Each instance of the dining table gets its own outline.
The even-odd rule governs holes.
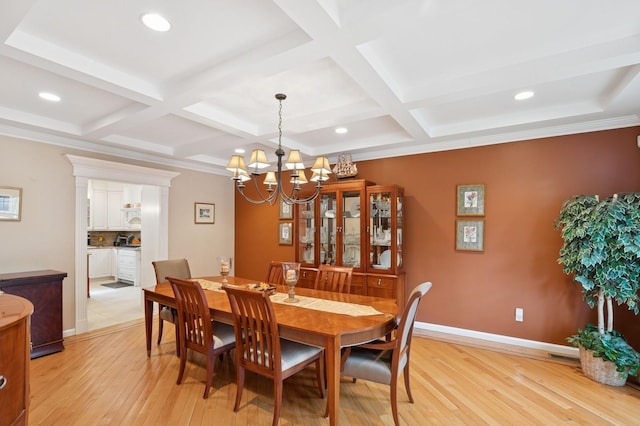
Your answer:
[[[327,409],[330,425],[338,425],[338,416],[340,385],[341,348],[360,344],[383,337],[392,332],[396,325],[397,305],[395,300],[368,296],[323,291],[306,288],[295,288],[295,293],[298,303],[286,303],[288,289],[286,285],[276,286],[271,296],[276,319],[281,337],[287,339],[324,348],[325,353],[327,380]],[[211,276],[207,277],[193,278],[202,285],[213,320],[233,325],[230,303],[222,287],[223,276]],[[169,283],[159,283],[154,287],[144,288],[145,329],[147,356],[151,356],[151,343],[154,303],[176,308],[175,298]],[[239,277],[227,276],[228,285],[256,287],[259,281]]]

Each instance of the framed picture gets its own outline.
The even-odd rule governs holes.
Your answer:
[[[21,210],[22,188],[0,186],[0,220],[7,221],[21,221]]]
[[[287,203],[283,198],[280,198],[279,203],[279,219],[292,219],[293,217],[293,208],[292,204]]]
[[[279,223],[279,232],[278,237],[280,245],[292,245],[292,222],[285,222],[283,223]]]
[[[475,184],[473,185],[457,185],[457,216],[485,216],[485,185],[481,184]]]
[[[475,251],[484,251],[484,220],[456,220],[456,250]]]
[[[194,206],[195,224],[215,224],[215,204],[196,202]]]

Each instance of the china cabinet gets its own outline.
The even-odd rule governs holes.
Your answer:
[[[295,233],[296,261],[301,262],[301,277],[298,285],[305,287],[313,287],[317,265],[324,264],[353,267],[354,271],[351,286],[352,293],[398,299],[400,305],[404,304],[404,271],[402,263],[402,189],[394,185],[377,185],[365,180],[350,180],[324,184],[319,196],[313,203],[298,206],[295,221]]]

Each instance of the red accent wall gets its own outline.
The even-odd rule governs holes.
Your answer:
[[[554,221],[564,200],[574,194],[598,194],[603,198],[615,193],[640,191],[640,151],[636,143],[640,127],[629,128],[448,151],[358,162],[358,179],[366,179],[380,184],[395,183],[405,188],[405,261],[408,291],[423,281],[431,281],[434,287],[421,304],[417,319],[424,322],[565,345],[565,338],[587,322],[595,322],[595,314],[581,299],[580,287],[564,274],[557,260],[561,240],[560,233],[554,229]],[[292,246],[279,246],[277,242],[278,206],[252,205],[236,194],[236,275],[264,279],[269,260],[293,260],[294,252]],[[484,253],[455,251],[456,184],[486,184],[485,241]],[[618,308],[614,327],[624,333],[635,347],[640,347],[640,318]],[[524,308],[524,322],[514,322],[515,307]]]

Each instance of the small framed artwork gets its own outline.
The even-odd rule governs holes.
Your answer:
[[[279,219],[292,219],[293,217],[293,208],[292,204],[287,203],[283,198],[280,198],[279,203]]]
[[[0,186],[0,220],[5,221],[21,221],[21,210],[22,192],[22,188]]]
[[[457,216],[485,216],[485,185],[481,184],[475,184],[473,185],[457,185]]]
[[[215,224],[215,205],[210,203],[206,203],[196,202],[194,206],[195,224]]]
[[[484,251],[484,220],[456,220],[456,250],[473,251]]]
[[[283,223],[279,223],[279,230],[278,239],[280,245],[292,245],[292,222],[285,222]]]

